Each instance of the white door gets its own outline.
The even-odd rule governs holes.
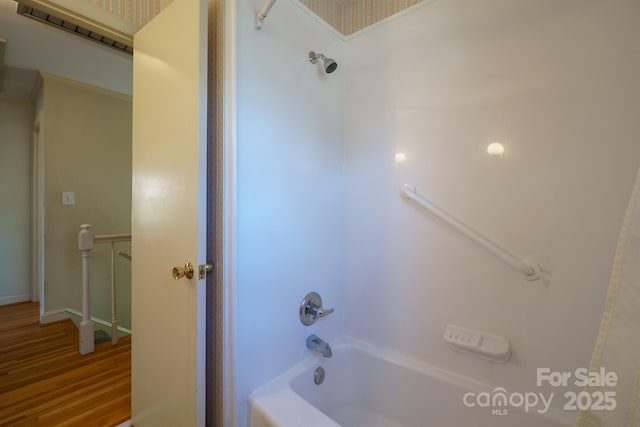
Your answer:
[[[176,0],[134,36],[133,139],[132,268],[132,422],[137,427],[187,427],[205,425],[205,280],[199,280],[198,265],[205,263],[206,213],[207,0]],[[173,280],[172,269],[191,261],[196,271],[192,279],[184,278]]]

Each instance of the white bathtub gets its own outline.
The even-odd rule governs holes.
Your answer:
[[[325,360],[313,355],[289,371],[253,392],[249,398],[249,427],[332,427],[336,426],[353,427],[571,427],[575,418],[574,414],[551,410],[540,415],[535,408],[530,408],[528,412],[512,406],[492,407],[467,407],[462,400],[468,392],[467,402],[474,404],[479,393],[493,392],[491,388],[440,370],[420,365],[390,353],[384,353],[363,343],[345,337],[332,344],[333,358]],[[314,384],[314,372],[320,365],[325,369],[325,381],[320,385]]]

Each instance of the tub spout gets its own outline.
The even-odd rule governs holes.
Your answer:
[[[313,334],[308,337],[306,341],[306,345],[310,350],[315,351],[321,353],[323,357],[328,358],[332,357],[332,352],[331,348],[328,343],[323,340],[314,334]]]

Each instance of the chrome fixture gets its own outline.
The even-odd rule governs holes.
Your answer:
[[[322,367],[318,367],[314,373],[314,382],[317,386],[318,385],[322,384],[325,378],[325,371]]]
[[[300,305],[299,313],[301,322],[306,326],[312,325],[319,318],[330,314],[334,312],[334,308],[328,309],[324,309],[322,306],[322,299],[317,292],[310,292],[305,296]]]
[[[335,60],[331,58],[327,58],[325,55],[311,51],[309,53],[309,59],[312,64],[316,64],[318,59],[323,60],[323,67],[324,71],[328,74],[334,72],[337,68],[338,65]]]
[[[328,343],[323,340],[314,334],[312,334],[307,338],[306,343],[307,348],[313,351],[320,353],[323,357],[328,358],[332,357],[332,351]]]

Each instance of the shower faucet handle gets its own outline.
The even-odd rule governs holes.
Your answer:
[[[334,312],[334,308],[326,309],[325,309],[321,307],[316,307],[318,308],[313,308],[313,309],[317,315],[317,318],[326,316]]]
[[[318,318],[326,316],[334,312],[334,308],[327,309],[322,307],[322,300],[319,294],[315,292],[311,292],[305,296],[300,305],[300,309],[299,313],[301,322],[307,326],[312,325]]]

